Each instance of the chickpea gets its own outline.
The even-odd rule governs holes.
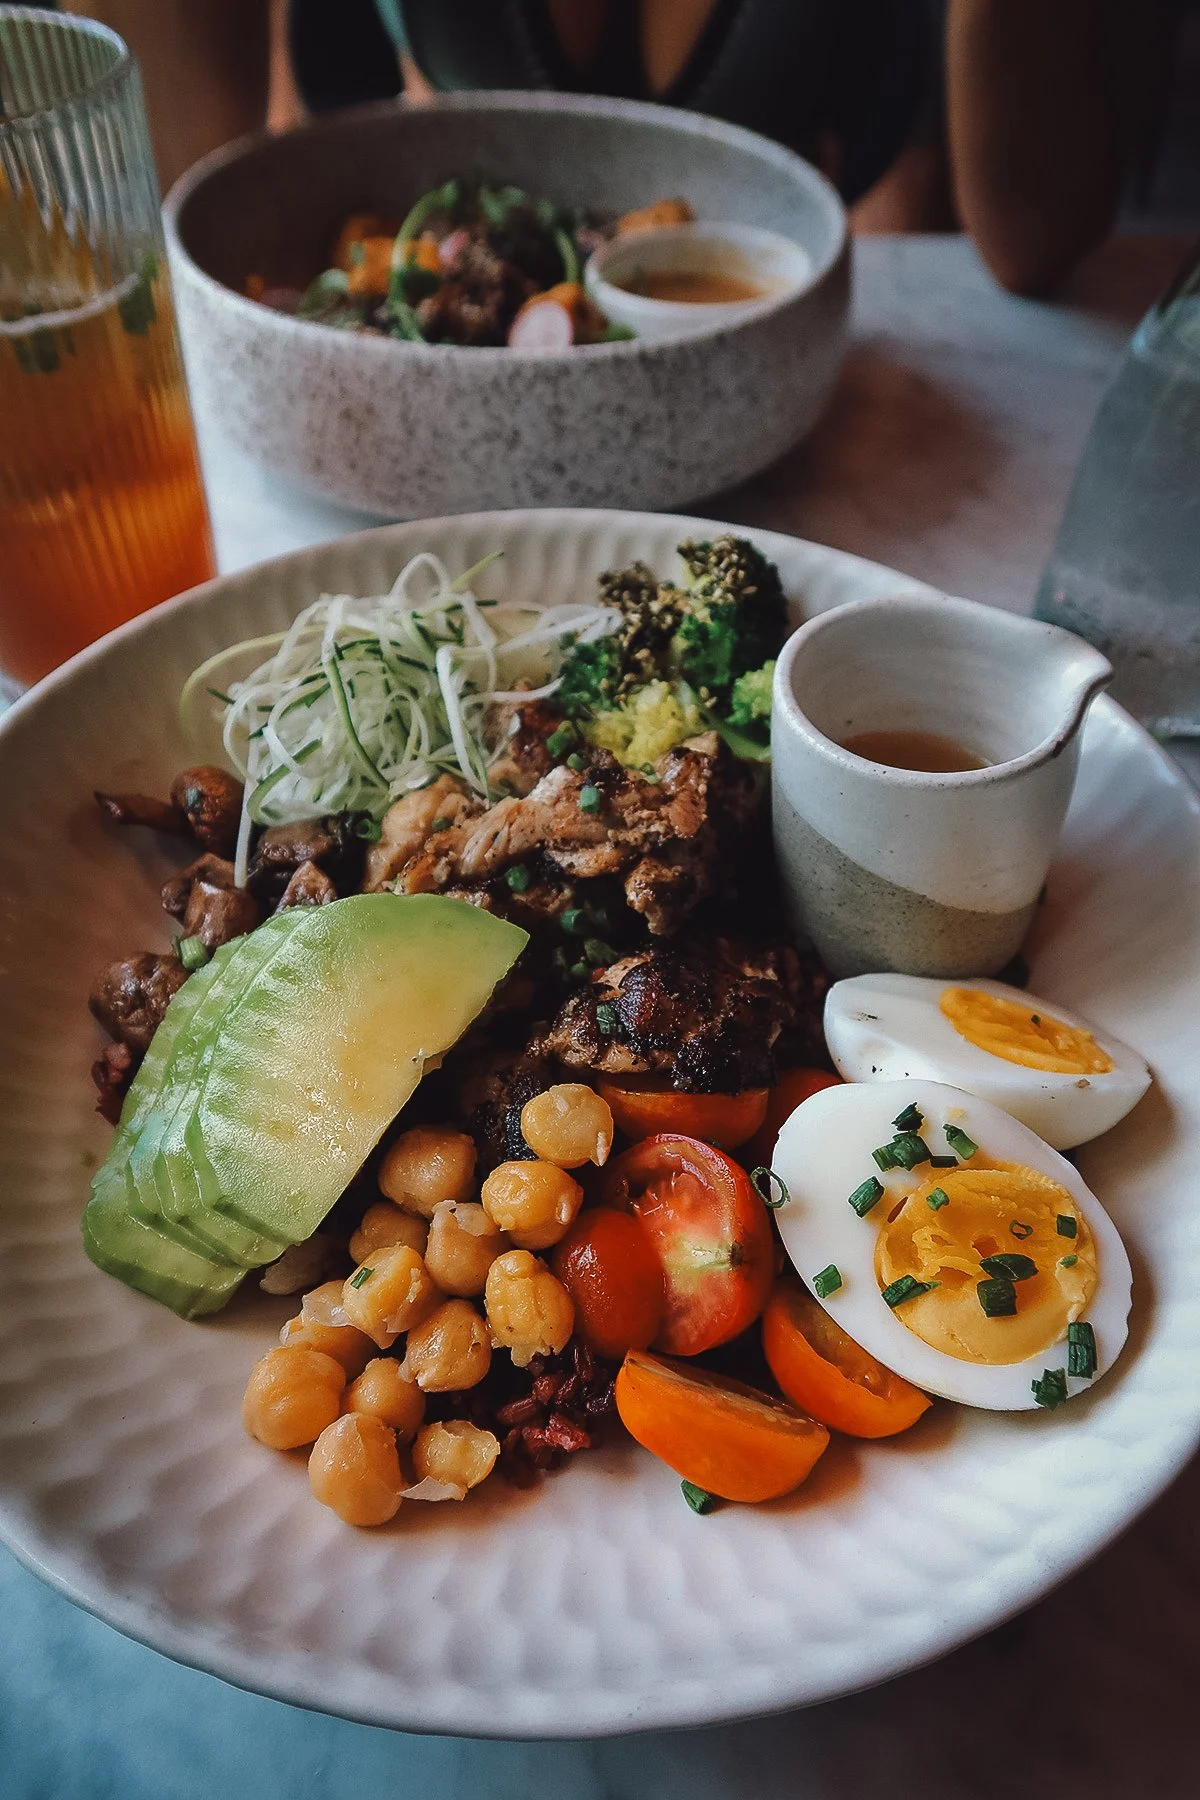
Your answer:
[[[430,1225],[425,1259],[430,1275],[445,1294],[468,1297],[483,1294],[488,1269],[495,1258],[510,1246],[508,1238],[494,1226],[481,1205],[446,1202],[437,1207]]]
[[[529,1100],[521,1110],[520,1127],[524,1139],[536,1156],[563,1169],[575,1168],[589,1161],[601,1167],[612,1149],[614,1122],[609,1104],[589,1086],[577,1083],[563,1083],[554,1086]]]
[[[416,1126],[403,1133],[390,1147],[379,1166],[379,1186],[384,1195],[409,1212],[428,1219],[441,1201],[468,1201],[473,1193],[476,1155],[473,1139],[446,1126]]]
[[[584,1190],[564,1170],[544,1161],[514,1161],[501,1164],[486,1177],[480,1196],[485,1211],[499,1229],[507,1233],[513,1243],[524,1249],[535,1250],[550,1247],[565,1235],[580,1209]]]
[[[252,1369],[243,1399],[242,1416],[247,1433],[274,1449],[292,1449],[313,1443],[339,1414],[347,1374],[341,1363],[317,1350],[300,1346],[287,1346],[270,1349]]]
[[[487,1375],[491,1360],[491,1345],[486,1323],[465,1298],[454,1298],[447,1301],[408,1334],[405,1361],[422,1390],[437,1392],[465,1390],[474,1386]]]
[[[548,1355],[562,1350],[574,1329],[574,1306],[566,1289],[539,1259],[522,1249],[506,1252],[491,1265],[485,1289],[485,1307],[494,1345],[509,1348],[514,1364],[524,1368],[535,1355]]]
[[[424,1319],[437,1305],[441,1297],[420,1256],[406,1245],[388,1245],[380,1247],[343,1285],[343,1305],[350,1322],[369,1335],[380,1349],[390,1347],[396,1337]]]
[[[427,1228],[423,1220],[401,1209],[390,1201],[383,1201],[369,1207],[349,1243],[349,1253],[359,1265],[367,1261],[375,1250],[391,1244],[404,1244],[424,1258],[427,1235]]]
[[[348,1524],[365,1527],[386,1523],[398,1512],[405,1483],[400,1464],[395,1433],[382,1419],[367,1413],[351,1412],[341,1415],[322,1432],[310,1455],[308,1467],[310,1486],[315,1497]]]
[[[336,1326],[345,1326],[348,1321],[342,1302],[343,1280],[338,1279],[328,1281],[306,1292],[302,1298],[300,1316],[303,1323]]]
[[[413,1467],[417,1480],[430,1478],[468,1490],[480,1484],[490,1473],[499,1456],[500,1442],[492,1432],[463,1420],[452,1420],[425,1426],[418,1434],[413,1449]]]
[[[332,1357],[342,1365],[348,1379],[352,1380],[360,1374],[378,1348],[365,1333],[352,1326],[325,1325],[306,1320],[302,1314],[286,1322],[280,1333],[280,1345],[312,1349]]]
[[[424,1395],[414,1380],[402,1372],[401,1365],[393,1358],[376,1358],[370,1361],[346,1391],[344,1398],[345,1409],[350,1412],[376,1416],[393,1429],[402,1443],[410,1442],[421,1423],[425,1412]]]

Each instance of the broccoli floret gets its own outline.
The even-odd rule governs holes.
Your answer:
[[[564,659],[558,699],[568,718],[586,717],[622,704],[638,688],[669,675],[671,649],[686,596],[670,582],[661,582],[644,563],[637,563],[627,570],[607,572],[600,577],[600,602],[620,612],[622,620],[614,633],[591,644],[577,644]]]
[[[775,661],[773,657],[758,668],[741,675],[733,684],[728,712],[728,720],[733,726],[750,727],[770,721]]]
[[[777,651],[786,631],[786,603],[777,571],[749,541],[728,535],[709,542],[686,541],[678,548],[688,573],[686,606],[679,624],[676,647],[680,671],[712,703],[726,702],[738,677],[760,666]]]

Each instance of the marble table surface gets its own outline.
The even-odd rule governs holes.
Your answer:
[[[1199,1640],[1194,1599],[1200,1579],[1200,1464],[1193,1462],[1170,1490],[1101,1557],[1021,1617],[928,1668],[818,1709],[706,1731],[582,1743],[520,1744],[412,1737],[334,1720],[234,1690],[126,1640],[50,1592],[0,1551],[0,1797],[15,1800],[350,1800],[350,1796],[576,1800],[917,1800],[1186,1800],[1200,1792],[1193,1690]],[[858,244],[853,345],[830,412],[809,442],[752,484],[696,510],[797,533],[862,553],[957,592],[1017,610],[1028,606],[1093,411],[1133,323],[1171,273],[1181,241],[1124,237],[1095,254],[1055,305],[1017,300],[995,289],[967,243],[954,238],[869,239]],[[372,522],[296,495],[225,446],[215,425],[201,424],[221,564],[226,570]]]

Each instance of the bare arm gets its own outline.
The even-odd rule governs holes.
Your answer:
[[[269,0],[68,0],[67,10],[85,12],[111,26],[129,43],[141,66],[151,132],[161,185],[164,192],[184,169],[209,150],[265,123],[267,103]]]
[[[997,279],[1017,293],[1034,294],[1046,290],[1107,233],[1115,216],[1123,184],[1161,74],[1165,9],[1159,0],[949,0],[947,54],[948,131],[954,196],[961,219]]]

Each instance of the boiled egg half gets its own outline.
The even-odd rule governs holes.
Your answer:
[[[828,991],[824,1016],[825,1035],[833,1061],[846,1080],[857,1083],[919,1077],[950,1083],[994,1102],[1057,1149],[1074,1148],[1111,1128],[1132,1109],[1150,1085],[1151,1075],[1143,1059],[1128,1046],[1061,1007],[995,981],[979,979],[952,983],[895,973],[877,973],[838,981]]]
[[[881,1363],[925,1391],[982,1409],[1013,1410],[1055,1405],[1091,1385],[1109,1368],[1125,1344],[1131,1295],[1131,1268],[1117,1229],[1074,1167],[1017,1120],[977,1095],[931,1081],[907,1080],[827,1087],[802,1103],[780,1132],[772,1166],[788,1195],[774,1213],[789,1258],[821,1304],[852,1339]]]

